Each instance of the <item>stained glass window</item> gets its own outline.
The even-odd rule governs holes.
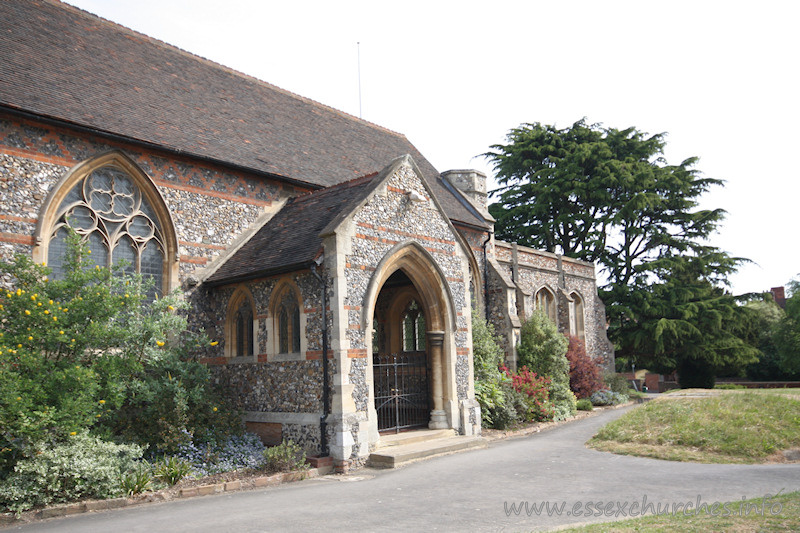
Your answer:
[[[426,344],[426,334],[425,317],[416,301],[412,300],[402,316],[403,346],[404,351],[410,352],[413,351],[424,351]]]

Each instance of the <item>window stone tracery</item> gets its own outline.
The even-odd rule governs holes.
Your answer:
[[[64,276],[68,230],[72,229],[87,243],[94,263],[106,267],[116,266],[127,273],[138,273],[153,280],[151,295],[162,294],[167,287],[167,245],[163,226],[154,208],[132,175],[112,161],[101,164],[87,172],[84,176],[68,185],[69,189],[55,209],[49,231],[41,237],[47,242],[46,262],[56,278]]]

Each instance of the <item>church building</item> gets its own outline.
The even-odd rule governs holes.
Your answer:
[[[471,330],[472,309],[487,317],[500,334],[509,364],[514,365],[521,322],[539,307],[565,332],[584,339],[589,354],[613,369],[613,351],[605,335],[605,310],[597,295],[594,264],[495,240],[487,203],[486,176],[474,170],[437,171],[405,136],[222,66],[55,0],[0,1],[0,258],[23,252],[61,273],[68,226],[85,238],[99,264],[110,266],[124,260],[131,270],[153,278],[159,294],[179,289],[191,304],[190,324],[219,342],[202,355],[218,382],[231,386],[249,429],[271,444],[291,437],[312,453],[329,453],[341,467],[362,465],[385,433],[425,428],[450,429],[461,435],[480,434],[480,411],[474,395]]]

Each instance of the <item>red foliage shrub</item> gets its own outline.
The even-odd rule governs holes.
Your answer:
[[[554,415],[554,409],[549,399],[549,388],[551,384],[551,380],[546,377],[540,377],[536,373],[531,371],[525,366],[521,367],[516,373],[502,365],[501,369],[511,380],[513,389],[524,396],[525,402],[528,412],[526,417],[526,421],[540,421],[551,420]]]
[[[566,356],[569,361],[570,367],[570,388],[578,399],[589,398],[593,393],[603,389],[603,385],[601,367],[587,354],[583,341],[574,336],[570,336],[568,350]]]

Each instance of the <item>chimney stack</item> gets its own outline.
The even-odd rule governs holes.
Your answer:
[[[475,205],[483,211],[487,211],[487,176],[478,170],[450,170],[442,173],[441,177],[464,193]]]
[[[784,287],[782,286],[780,287],[774,287],[770,289],[771,293],[776,304],[783,309],[785,309],[786,301]]]

